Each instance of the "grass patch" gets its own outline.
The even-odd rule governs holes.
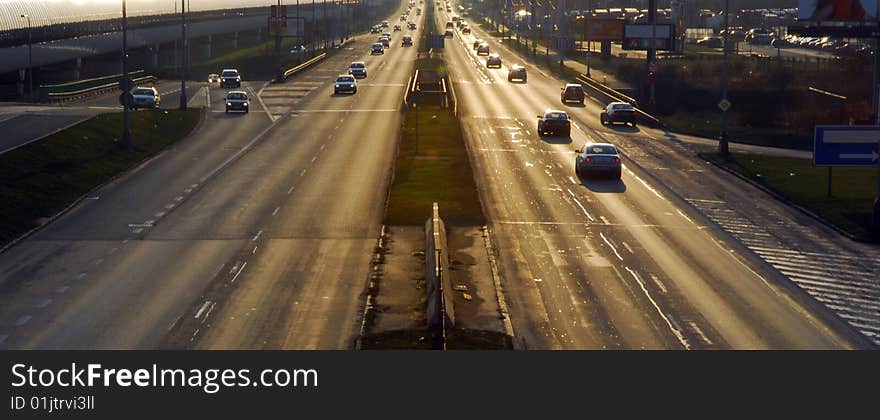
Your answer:
[[[748,127],[738,120],[738,114],[732,113],[728,126],[729,140],[739,143],[803,150],[812,150],[813,139],[801,129],[781,127],[776,128],[762,127]],[[670,131],[685,134],[717,139],[720,134],[720,111],[704,112],[688,112],[680,110],[672,114],[661,116],[662,120]]]
[[[832,180],[832,198],[826,196],[828,181],[828,167],[814,167],[809,159],[803,159],[740,154],[732,154],[730,161],[725,161],[715,153],[703,153],[701,157],[735,171],[748,178],[789,199],[793,202],[813,212],[832,224],[864,240],[871,240],[871,214],[877,186],[877,168],[834,168]]]
[[[122,113],[102,114],[39,141],[0,155],[0,202],[5,203],[0,208],[0,244],[5,244],[31,229],[40,225],[84,194],[189,134],[200,120],[200,109],[184,111],[147,110],[131,113],[132,148],[126,149],[118,142],[122,131]]]
[[[430,216],[433,202],[438,202],[441,216],[447,223],[458,225],[483,225],[485,220],[482,211],[459,121],[448,109],[424,106],[418,109],[408,109],[405,113],[398,155],[395,164],[395,174],[384,223],[391,225],[422,225]]]

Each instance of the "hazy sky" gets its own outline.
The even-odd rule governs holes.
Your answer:
[[[121,0],[0,0],[0,30],[26,26],[21,21],[20,15],[25,14],[30,15],[34,26],[39,25],[86,19],[101,19],[121,16]],[[127,13],[131,16],[173,12],[176,4],[179,8],[180,0],[127,0]],[[231,8],[235,8],[267,5],[275,2],[272,0],[187,0],[192,11]],[[284,0],[282,4],[295,4],[295,0]],[[309,3],[311,0],[301,0],[300,3]]]

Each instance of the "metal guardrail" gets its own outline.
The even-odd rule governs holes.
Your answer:
[[[426,280],[427,308],[426,312],[428,326],[436,331],[436,336],[443,342],[435,343],[435,347],[445,349],[446,329],[454,327],[455,322],[454,299],[454,292],[450,275],[447,242],[445,225],[439,214],[439,204],[435,202],[432,207],[432,217],[426,221]]]
[[[635,108],[636,111],[642,119],[658,127],[665,127],[661,120],[639,108],[635,99],[583,75],[578,75],[578,81],[579,81],[590,89],[596,92],[607,99],[607,102],[624,102],[632,104]]]
[[[411,96],[415,93],[416,88],[416,84],[418,79],[419,70],[417,68],[413,75],[409,78],[403,97],[403,102],[405,107],[408,107],[411,100]]]
[[[284,80],[298,72],[303,70],[327,57],[327,53],[322,53],[290,69],[286,70],[283,74]]]
[[[102,94],[108,92],[108,91],[119,90],[119,82],[115,82],[68,92],[48,92],[45,99],[51,102],[60,102],[72,100],[76,100],[91,96]],[[147,82],[151,83],[159,80],[154,76],[146,76],[131,80],[135,85]]]
[[[445,77],[446,83],[449,87],[448,91],[452,104],[453,114],[458,118],[458,105],[457,96],[455,93],[454,87],[450,77],[448,75]]]

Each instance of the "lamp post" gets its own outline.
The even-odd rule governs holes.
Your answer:
[[[180,101],[179,110],[186,110],[187,108],[186,79],[187,75],[187,62],[188,64],[187,54],[188,44],[186,36],[186,0],[181,0],[181,68],[180,70],[181,82]]]
[[[722,101],[727,102],[729,74],[728,64],[729,46],[729,0],[725,0],[724,23],[723,50],[724,48],[723,57],[722,86]],[[728,118],[726,109],[722,109],[721,122],[721,130],[719,140],[719,147],[718,152],[721,157],[726,158],[729,156],[728,134]]]
[[[130,103],[129,90],[131,89],[128,69],[127,36],[127,22],[126,1],[122,0],[122,77],[121,82],[123,113],[123,122],[122,143],[125,148],[130,148],[132,144],[130,125],[130,120],[129,111]]]
[[[32,29],[31,20],[28,14],[22,14],[20,18],[26,19],[27,22],[28,32],[28,85],[29,83],[28,92],[29,100],[33,101],[33,81],[32,40]]]

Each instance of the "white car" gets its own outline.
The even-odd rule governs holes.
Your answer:
[[[160,103],[160,95],[155,87],[137,87],[131,91],[132,97],[130,107],[131,109],[140,108],[157,108]]]
[[[350,92],[353,94],[357,92],[357,83],[355,77],[351,75],[346,74],[342,74],[337,77],[334,86],[334,94],[338,94],[342,92]]]

